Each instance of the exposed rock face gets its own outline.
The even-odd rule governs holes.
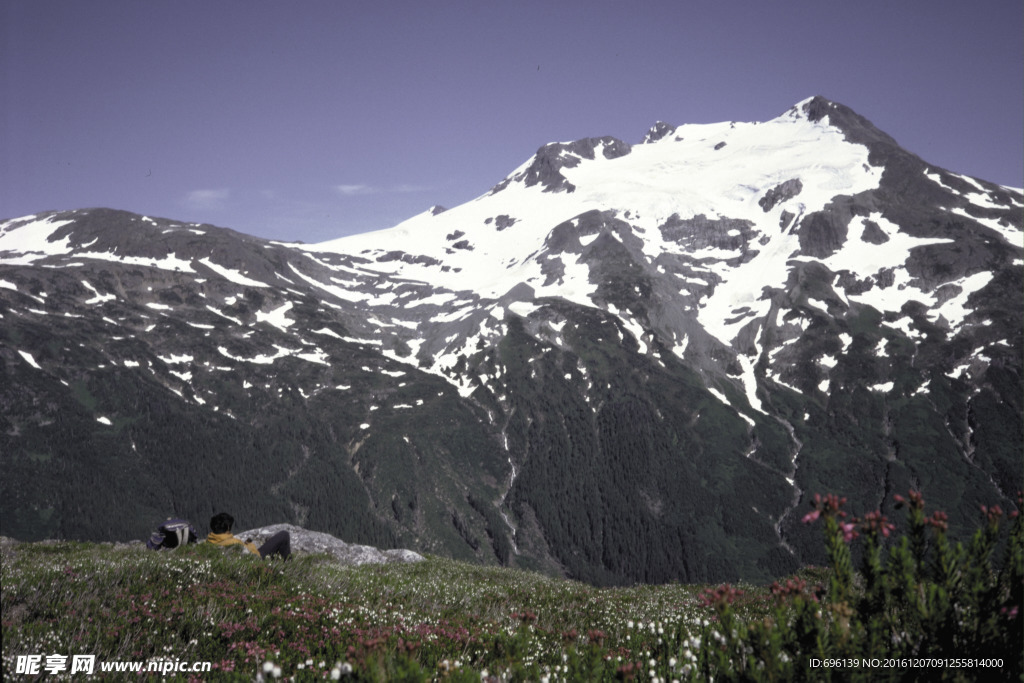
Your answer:
[[[727,218],[711,219],[701,213],[689,219],[680,219],[678,214],[673,214],[659,229],[664,239],[685,246],[693,251],[709,248],[721,249],[727,251],[744,250],[754,235],[753,224],[748,220],[740,220]]]
[[[642,144],[656,142],[672,134],[676,131],[676,127],[662,121],[659,121],[654,124],[644,137]]]
[[[538,150],[529,166],[523,171],[510,177],[491,190],[493,194],[507,187],[512,182],[521,182],[527,187],[539,185],[549,192],[575,192],[575,186],[567,180],[561,172],[564,168],[575,168],[584,160],[594,160],[599,149],[604,159],[615,159],[629,154],[632,148],[629,144],[610,136],[597,138],[587,138],[569,143],[549,143]]]
[[[759,204],[766,213],[772,210],[775,206],[792,198],[799,194],[802,189],[802,183],[797,177],[786,181],[771,189],[759,200]]]
[[[277,524],[235,533],[236,537],[245,540],[250,540],[258,546],[262,545],[268,538],[281,531],[288,531],[291,538],[291,549],[293,553],[325,553],[331,555],[342,564],[356,566],[367,564],[408,563],[423,561],[423,556],[410,550],[402,549],[381,550],[370,546],[346,543],[329,534],[305,529],[291,524]]]

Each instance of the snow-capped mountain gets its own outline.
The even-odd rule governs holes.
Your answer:
[[[595,582],[767,578],[818,558],[816,537],[798,524],[797,507],[815,492],[841,492],[867,512],[912,486],[942,500],[956,527],[971,521],[980,503],[1010,506],[1020,482],[1024,199],[1022,192],[930,166],[847,108],[818,96],[767,122],[672,126],[659,122],[634,146],[608,136],[547,145],[484,195],[449,211],[437,207],[390,229],[314,245],[268,242],[223,229],[99,209],[41,214],[0,223],[0,357],[3,363],[3,533],[26,538],[139,533],[170,512],[198,518],[229,504],[252,524],[290,521],[362,541],[553,570]]]

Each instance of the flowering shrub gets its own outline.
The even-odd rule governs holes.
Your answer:
[[[966,546],[949,542],[945,515],[926,511],[923,496],[913,492],[896,500],[908,517],[902,533],[878,510],[853,518],[840,496],[815,496],[805,523],[822,525],[830,569],[807,568],[770,586],[640,586],[607,590],[515,570],[474,566],[436,558],[410,565],[339,567],[326,557],[306,556],[287,562],[266,562],[201,546],[168,553],[150,553],[77,543],[4,545],[2,561],[3,678],[14,679],[17,654],[96,654],[100,660],[155,660],[165,658],[213,662],[216,679],[262,680],[635,681],[917,679],[1018,680],[1022,667],[1022,594],[1024,579],[1021,518],[994,506],[981,509],[981,527]],[[952,658],[991,663],[984,671],[963,664],[914,669],[906,661],[945,662]],[[858,662],[858,669],[838,668],[835,662]]]

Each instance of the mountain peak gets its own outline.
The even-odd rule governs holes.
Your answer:
[[[577,188],[561,173],[564,169],[577,167],[583,160],[594,160],[599,152],[604,159],[614,159],[629,154],[632,148],[629,144],[610,136],[584,138],[571,142],[561,142],[549,143],[541,147],[530,161],[491,190],[491,194],[499,192],[513,182],[520,182],[528,188],[539,184],[545,192],[572,192]]]
[[[675,132],[676,128],[677,127],[662,121],[658,121],[651,127],[645,135],[641,144],[652,143],[660,140]]]
[[[815,95],[796,104],[789,110],[792,115],[800,116],[813,123],[824,122],[841,131],[849,142],[864,145],[874,152],[873,146],[879,144],[889,147],[898,147],[898,143],[889,135],[876,127],[873,123],[847,106],[820,95]]]
[[[0,533],[26,537],[93,537],[151,528],[155,501],[173,501],[177,515],[202,519],[213,499],[258,524],[282,521],[375,545],[387,544],[482,561],[553,569],[592,582],[764,580],[817,561],[796,510],[824,485],[862,503],[922,484],[955,497],[951,531],[983,503],[1012,506],[1020,460],[1024,197],[1020,193],[925,165],[846,106],[814,96],[768,122],[652,126],[644,146],[602,137],[544,145],[493,191],[442,213],[428,210],[392,228],[314,245],[272,243],[223,229],[104,210],[44,214],[0,223],[0,443],[6,469],[0,484]],[[225,491],[217,482],[173,475],[203,469],[247,472],[244,489]],[[82,515],[82,479],[97,483]],[[124,501],[111,493],[128,488],[140,494]]]

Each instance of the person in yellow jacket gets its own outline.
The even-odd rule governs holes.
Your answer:
[[[210,521],[210,532],[206,538],[206,542],[223,547],[241,545],[248,552],[264,558],[275,555],[287,560],[291,553],[290,546],[290,533],[285,530],[280,531],[272,536],[258,548],[250,541],[243,541],[232,534],[234,519],[230,514],[222,512],[213,516]]]

